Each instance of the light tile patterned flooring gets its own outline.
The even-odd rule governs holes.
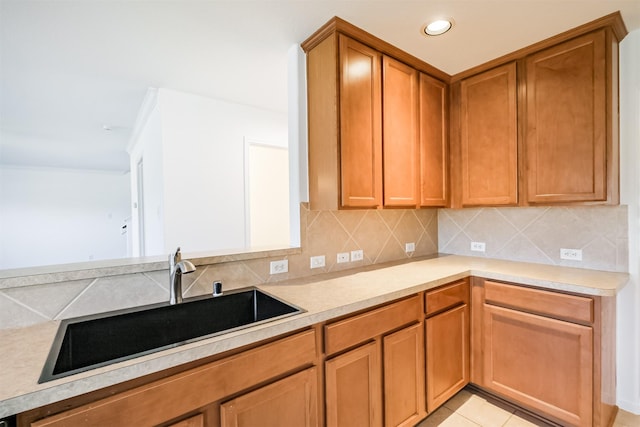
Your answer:
[[[552,427],[552,425],[533,417],[510,406],[467,388],[461,391],[415,427],[539,427]],[[620,410],[613,427],[640,427],[640,415],[636,415]]]

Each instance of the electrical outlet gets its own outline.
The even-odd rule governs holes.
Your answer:
[[[351,261],[362,261],[363,259],[363,250],[353,250],[355,251],[351,251]]]
[[[350,258],[350,254],[347,252],[343,253],[338,253],[337,256],[337,263],[345,263],[349,262]]]
[[[470,250],[473,251],[481,252],[485,252],[486,248],[486,246],[485,242],[471,242],[470,246]]]
[[[270,274],[276,274],[287,273],[288,271],[288,260],[284,259],[286,260],[272,261],[270,263]]]
[[[321,256],[316,256],[310,257],[310,267],[311,269],[325,267],[325,256],[323,255],[319,255]]]
[[[582,261],[582,250],[580,249],[573,249],[561,248],[560,251],[560,258],[565,260]]]
[[[406,243],[405,246],[405,252],[407,253],[411,253],[415,251],[415,243],[411,242],[412,243]]]

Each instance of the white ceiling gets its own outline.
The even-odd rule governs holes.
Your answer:
[[[121,170],[129,168],[125,150],[136,116],[148,87],[164,87],[277,110],[286,110],[287,52],[293,44],[299,44],[333,16],[338,16],[393,44],[449,74],[454,74],[620,9],[629,32],[640,27],[640,0],[437,0],[425,1],[381,0],[226,0],[116,0],[68,1],[0,0],[0,163]],[[420,34],[421,27],[428,19],[440,16],[454,17],[456,24],[453,30],[441,37],[427,38]],[[112,127],[110,132],[102,130],[104,123]]]

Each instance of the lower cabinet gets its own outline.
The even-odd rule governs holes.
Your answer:
[[[473,289],[474,302],[473,365],[472,382],[491,392],[565,426],[600,427],[609,426],[615,413],[615,345],[613,341],[615,318],[614,302],[604,297],[587,297],[518,286],[475,278]]]
[[[427,408],[430,414],[469,383],[469,335],[469,282],[465,280],[427,293],[427,297],[426,342]],[[434,307],[429,303],[429,299],[440,298],[446,292],[450,296]],[[436,314],[432,314],[431,310],[435,310]]]
[[[591,426],[593,374],[592,345],[593,335],[591,327],[584,326],[504,308],[489,306],[485,307],[483,327],[485,341],[483,366],[485,379],[483,386],[513,400],[553,416],[557,419],[576,426]]]
[[[325,363],[326,395],[326,422],[328,427],[341,426],[361,426],[365,427],[390,426],[413,426],[426,416],[424,378],[424,343],[421,294],[359,315],[328,324],[325,328],[325,340],[328,358]]]
[[[322,426],[371,427],[414,426],[463,388],[470,383],[563,426],[584,427],[609,427],[615,415],[615,297],[600,297],[569,294],[472,277],[463,279],[368,310],[336,319],[208,363],[148,382],[117,386],[19,414],[19,427],[107,426],[124,425],[178,427]]]
[[[317,373],[315,368],[311,368],[236,398],[221,405],[221,427],[280,427],[284,424],[301,427],[315,427],[319,425],[318,419],[317,396]]]
[[[225,425],[251,425],[243,421],[255,415],[261,399],[274,399],[262,408],[268,408],[270,416],[289,414],[283,410],[283,404],[287,404],[287,410],[304,418],[308,423],[295,423],[300,426],[317,426],[318,414],[318,396],[314,369],[303,370],[314,364],[317,358],[315,330],[307,330],[177,374],[100,399],[66,410],[73,402],[63,402],[22,414],[18,418],[18,426],[49,427],[63,427],[132,426],[217,427],[220,423],[219,413],[224,413],[225,420],[237,417],[238,423]],[[241,395],[236,405],[233,400],[223,409],[220,404],[235,395]],[[303,395],[287,401],[301,390]],[[252,393],[250,391],[263,384],[267,384]],[[262,423],[262,417],[259,425],[279,425]],[[85,402],[88,397],[80,396]],[[269,398],[265,393],[273,394]]]
[[[367,427],[373,427],[382,426],[382,377],[380,367],[380,342],[372,342],[327,361],[325,365],[326,397],[326,421],[328,427],[340,426]]]
[[[384,402],[385,426],[414,426],[416,421],[426,416],[425,405],[424,333],[422,322],[383,337],[383,350]]]

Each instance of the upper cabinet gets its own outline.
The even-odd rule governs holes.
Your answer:
[[[614,13],[452,77],[451,125],[452,207],[479,206],[528,205],[619,204],[618,101],[618,43],[627,33],[619,13]]]
[[[310,208],[314,210],[327,209],[438,206],[446,206],[446,83],[437,77],[449,77],[436,69],[338,18],[334,18],[301,45],[307,53],[307,66],[309,146],[309,186]]]
[[[380,54],[374,50],[345,36],[339,35],[339,42],[339,117],[340,165],[341,205],[345,207],[376,207],[381,205],[382,197],[382,178],[381,89]]]
[[[449,154],[448,145],[448,87],[445,83],[426,74],[420,72],[419,95],[419,141],[420,163],[420,205],[426,207],[442,207],[447,206],[449,201],[448,158]]]
[[[419,161],[418,128],[418,95],[419,75],[416,69],[384,55],[383,60],[383,134],[384,206],[402,206],[415,207],[418,203],[418,177]]]
[[[628,34],[620,14],[614,13],[456,75],[450,76],[339,18],[333,18],[301,45],[307,54],[309,186],[310,209],[408,207],[525,206],[532,205],[619,204],[618,77],[618,43]]]
[[[349,38],[333,33],[308,53],[307,66],[308,79],[309,147],[309,190],[312,209],[335,209],[345,207],[376,207],[382,205],[381,84],[381,55],[374,50]]]
[[[613,61],[613,50],[618,48],[607,43],[606,30],[600,30],[538,52],[526,57],[526,131],[524,141],[526,165],[525,181],[528,203],[537,203],[609,201],[618,203],[617,176],[617,153],[612,118],[617,111],[617,104],[613,108],[612,97],[619,89],[612,84],[617,73],[617,61]]]
[[[462,206],[489,205],[514,205],[518,203],[517,192],[518,183],[517,165],[516,64],[513,62],[463,80],[460,84],[460,162],[459,171],[461,175],[462,199]]]

